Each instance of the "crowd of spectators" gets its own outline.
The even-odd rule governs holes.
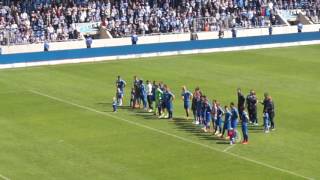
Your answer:
[[[7,43],[14,44],[43,42],[44,40],[53,41],[63,41],[73,39],[77,39],[81,36],[76,27],[76,23],[93,22],[101,22],[101,26],[105,27],[109,31],[113,37],[119,37],[130,36],[134,31],[138,34],[165,33],[177,33],[197,31],[216,31],[233,27],[242,28],[251,28],[278,24],[275,8],[289,8],[295,6],[296,1],[278,0],[175,0],[26,0],[6,1],[1,1],[0,10],[0,43],[3,45]],[[315,9],[310,9],[310,14],[319,14],[319,7]]]
[[[315,0],[317,1],[310,1],[306,2],[304,6],[303,7],[304,11],[305,9],[306,15],[306,16],[310,18],[310,20],[314,22],[315,23],[320,23],[320,0]]]

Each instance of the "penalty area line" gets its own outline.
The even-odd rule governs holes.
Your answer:
[[[99,114],[123,121],[136,126],[144,128],[163,134],[183,141],[186,142],[197,145],[219,152],[227,154],[236,158],[244,160],[262,166],[285,173],[298,177],[305,179],[311,180],[315,179],[310,177],[309,177],[296,173],[292,171],[281,168],[265,163],[248,158],[237,154],[226,151],[227,148],[223,150],[198,142],[167,132],[162,130],[158,129],[139,123],[122,118],[111,114],[106,112],[104,112],[85,106],[66,100],[40,92],[41,91],[31,90],[28,91],[39,96],[41,96],[60,102],[80,108],[86,110]],[[8,180],[10,179],[6,179],[4,180]]]

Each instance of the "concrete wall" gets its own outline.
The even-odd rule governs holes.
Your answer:
[[[244,47],[250,46],[274,44],[289,43],[312,41],[320,41],[320,32],[307,32],[303,33],[287,34],[268,36],[263,36],[245,37],[233,38],[215,39],[205,40],[189,41],[173,42],[159,43],[135,45],[130,45],[110,47],[102,47],[86,49],[61,50],[45,52],[35,52],[12,54],[4,54],[0,56],[0,64],[9,64],[22,63],[63,60],[70,59],[85,59],[99,57],[107,58],[105,57],[132,57],[130,56],[138,57],[144,54],[151,54],[155,55],[175,52],[179,53],[196,51],[200,50],[204,52],[209,49],[214,49],[225,48],[235,47],[241,50]]]
[[[190,33],[185,33],[183,34],[158,35],[152,36],[143,36],[139,37],[138,44],[147,44],[158,43],[173,42],[190,41]],[[43,51],[43,43],[39,44],[18,45],[12,46],[1,46],[2,54],[26,53],[29,52],[38,52]],[[92,46],[94,48],[99,47],[103,47],[122,46],[131,44],[131,40],[128,36],[128,38],[101,39],[94,40]],[[77,49],[82,48],[86,48],[85,41],[80,39],[79,41],[59,42],[50,43],[50,51],[63,50]],[[237,37],[246,37],[255,36],[268,35],[268,28],[256,28],[254,29],[245,29],[237,30]],[[273,27],[273,34],[280,34],[297,33],[297,26],[284,26],[282,27]],[[218,39],[218,32],[200,32],[198,34],[199,40],[214,39]],[[320,23],[315,25],[305,25],[302,32],[312,32],[319,31],[320,27]],[[231,31],[225,31],[225,38],[231,38]]]

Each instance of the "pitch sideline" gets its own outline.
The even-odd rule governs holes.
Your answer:
[[[258,165],[262,166],[285,173],[298,177],[305,179],[312,180],[314,180],[314,178],[308,177],[294,172],[289,170],[284,169],[268,164],[258,161],[246,157],[240,156],[240,155],[216,148],[213,147],[205,144],[190,140],[180,136],[158,129],[139,123],[128,120],[118,117],[106,112],[104,112],[85,106],[66,100],[53,96],[34,90],[27,90],[30,92],[39,96],[45,97],[50,99],[70,105],[83,109],[93,112],[119,120],[126,122],[133,125],[151,130],[165,135],[170,136],[175,138],[186,142],[204,147],[218,152],[224,153],[237,158],[240,159],[245,160]],[[3,179],[6,180],[11,180],[9,179]]]
[[[0,179],[7,180],[11,180],[9,178],[1,174],[0,175]]]

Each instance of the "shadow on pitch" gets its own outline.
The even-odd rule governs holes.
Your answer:
[[[176,129],[183,131],[185,131],[192,134],[192,135],[196,136],[201,140],[205,140],[216,141],[217,145],[219,143],[221,144],[225,142],[225,140],[219,137],[215,136],[214,136],[212,132],[203,132],[203,131],[200,126],[195,125],[189,120],[188,120],[181,118],[174,118],[174,121],[171,122],[176,125]]]
[[[201,126],[196,125],[192,124],[192,120],[187,120],[183,118],[177,117],[173,118],[173,120],[164,119],[162,118],[160,119],[156,116],[155,116],[153,112],[148,112],[141,109],[133,109],[132,107],[126,106],[128,107],[123,108],[122,106],[122,109],[125,109],[135,115],[145,120],[154,121],[166,121],[175,126],[174,128],[180,131],[183,131],[193,135],[194,136],[201,140],[210,141],[214,141],[218,144],[229,144],[229,141],[226,140],[222,138],[215,136],[214,136],[212,132],[204,132],[201,130]],[[120,107],[118,108],[121,109]]]
[[[112,103],[108,102],[99,102],[95,104],[103,106],[108,106],[112,107]]]

